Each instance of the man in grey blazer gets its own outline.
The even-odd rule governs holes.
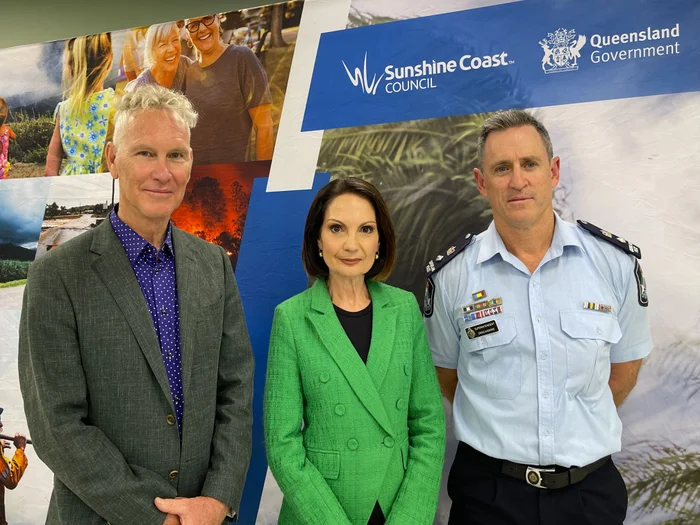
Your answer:
[[[19,372],[28,424],[37,454],[54,473],[54,485],[46,524],[75,525],[101,524],[124,525],[218,525],[237,516],[251,452],[253,356],[234,275],[226,251],[172,226],[170,216],[182,201],[194,158],[189,141],[197,116],[187,98],[157,86],[147,86],[126,95],[116,104],[114,140],[106,146],[106,156],[111,175],[119,181],[120,204],[110,217],[94,229],[50,251],[32,265],[27,282],[20,325]]]

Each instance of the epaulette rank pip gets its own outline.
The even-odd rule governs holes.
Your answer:
[[[439,270],[457,254],[472,243],[475,238],[472,234],[468,233],[461,237],[446,249],[441,252],[434,258],[428,262],[425,269],[427,277],[429,277]]]
[[[599,237],[617,247],[639,259],[641,259],[641,252],[640,248],[624,238],[611,233],[586,221],[581,220],[577,220],[578,225],[592,234]]]
[[[433,313],[435,286],[431,276],[439,270],[457,254],[471,244],[476,237],[469,233],[460,238],[446,249],[428,262],[425,269],[427,277],[426,285],[423,308],[423,313],[426,318],[431,317]]]

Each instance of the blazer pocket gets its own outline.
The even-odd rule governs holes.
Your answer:
[[[314,465],[324,478],[333,480],[338,479],[340,467],[340,453],[336,451],[329,451],[314,449],[306,449],[306,458]]]
[[[408,466],[409,454],[409,440],[408,435],[402,443],[400,447],[401,452],[402,462],[404,470],[407,470]]]

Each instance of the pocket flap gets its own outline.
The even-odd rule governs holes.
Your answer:
[[[329,451],[314,449],[306,449],[306,458],[314,465],[324,478],[329,479],[338,479],[340,466],[340,453],[336,451]]]
[[[573,338],[603,340],[613,344],[617,343],[621,338],[622,334],[618,321],[613,315],[604,313],[583,311],[568,310],[560,312],[560,316],[562,329],[566,334]]]
[[[462,336],[466,343],[466,348],[470,351],[475,351],[487,348],[499,346],[510,343],[515,337],[517,333],[515,319],[513,315],[495,315],[481,319],[477,322],[467,325],[463,330]],[[479,328],[489,323],[495,323],[495,327],[497,331],[483,335],[479,335]],[[470,330],[473,330],[473,338],[470,338]]]

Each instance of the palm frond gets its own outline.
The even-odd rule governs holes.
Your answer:
[[[628,492],[631,505],[636,507],[636,514],[661,510],[675,514],[677,519],[686,516],[700,515],[698,504],[700,500],[700,453],[688,451],[682,447],[672,444],[642,442],[628,449],[624,457],[618,461],[618,467],[627,481]]]

